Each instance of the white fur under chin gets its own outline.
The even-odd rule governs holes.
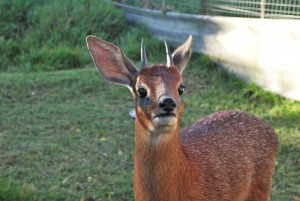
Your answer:
[[[177,122],[177,118],[173,116],[168,116],[170,117],[155,117],[153,120],[153,122],[154,130],[159,133],[171,132],[172,131],[176,128]]]

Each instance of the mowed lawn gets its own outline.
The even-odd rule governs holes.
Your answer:
[[[95,68],[91,66],[85,69],[37,73],[0,73],[0,201],[32,200],[79,201],[82,197],[86,200],[133,200],[133,165],[134,143],[134,121],[128,115],[128,111],[133,108],[132,96],[127,88],[122,86],[112,85],[100,78]],[[246,83],[241,81],[215,65],[206,58],[199,55],[194,55],[184,74],[186,91],[184,95],[185,109],[182,119],[182,126],[190,124],[207,115],[216,111],[232,109],[246,111],[268,121],[273,127],[279,139],[279,149],[273,183],[272,201],[300,200],[300,102],[293,102],[261,90],[253,84]]]

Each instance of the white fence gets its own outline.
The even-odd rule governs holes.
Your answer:
[[[140,25],[147,26],[154,37],[166,40],[170,43],[177,45],[186,39],[189,34],[193,34],[193,51],[207,55],[227,68],[245,80],[254,82],[263,88],[294,100],[300,100],[300,20],[269,20],[225,17],[216,17],[168,12],[164,14],[160,11],[138,8],[115,3],[124,10],[128,21]]]
[[[172,11],[176,12],[198,14],[214,16],[224,16],[239,17],[256,18],[279,19],[300,19],[300,0],[140,0],[112,0],[117,2],[121,2],[125,4],[139,7],[160,10],[166,12]]]

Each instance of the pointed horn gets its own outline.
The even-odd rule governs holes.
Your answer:
[[[144,43],[142,38],[141,47],[141,66],[142,68],[147,67],[147,60],[145,48]]]
[[[170,50],[167,45],[166,41],[164,41],[165,43],[167,58],[167,67],[169,67],[174,64],[172,54],[171,56]]]

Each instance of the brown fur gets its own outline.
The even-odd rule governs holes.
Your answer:
[[[263,121],[249,114],[239,111],[224,111],[212,114],[206,117],[195,124],[185,128],[180,133],[179,120],[175,130],[169,133],[160,134],[164,136],[151,135],[148,127],[145,122],[149,122],[150,116],[147,112],[154,110],[158,103],[154,101],[150,108],[147,110],[137,113],[135,137],[135,169],[134,182],[135,196],[136,200],[168,200],[177,201],[186,200],[225,201],[268,200],[271,189],[271,180],[277,148],[277,139],[270,125]],[[147,83],[151,88],[153,99],[157,100],[155,89],[159,83],[164,85],[171,94],[176,94],[175,87],[181,78],[179,78],[177,73],[161,72],[158,76],[158,67],[152,67],[141,72],[138,77],[141,76],[140,82]],[[183,104],[179,106],[180,116],[183,109]]]

